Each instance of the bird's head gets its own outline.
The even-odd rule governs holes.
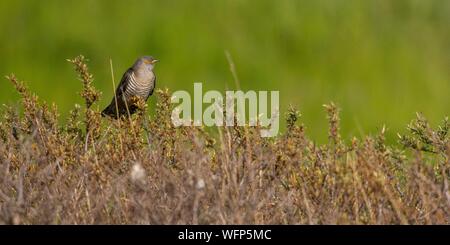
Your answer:
[[[139,66],[143,66],[151,70],[153,70],[154,66],[158,61],[158,60],[151,56],[143,56],[138,59],[135,65]]]

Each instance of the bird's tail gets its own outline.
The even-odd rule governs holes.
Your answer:
[[[117,116],[115,105],[116,104],[112,103],[102,111],[101,114],[104,117],[108,116],[111,117],[116,118]]]

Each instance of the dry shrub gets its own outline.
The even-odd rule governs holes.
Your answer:
[[[14,109],[5,105],[0,125],[0,223],[5,224],[448,224],[450,216],[449,168],[450,162],[449,123],[447,119],[436,129],[432,129],[421,115],[408,126],[409,134],[400,136],[400,145],[387,145],[384,140],[384,129],[376,136],[344,142],[339,134],[339,110],[333,103],[325,106],[330,124],[328,145],[317,145],[305,135],[305,126],[300,123],[300,114],[292,107],[286,115],[287,132],[273,139],[260,138],[258,128],[247,127],[217,128],[218,134],[211,134],[198,127],[173,127],[170,118],[171,113],[170,94],[166,89],[157,91],[156,118],[150,118],[145,111],[145,103],[137,101],[140,111],[134,116],[120,120],[101,119],[98,109],[93,106],[101,96],[92,85],[92,75],[88,72],[84,57],[72,59],[83,85],[82,96],[85,100],[85,107],[75,106],[64,126],[59,126],[56,106],[49,107],[41,102],[13,75],[8,77],[22,97],[23,116]]]

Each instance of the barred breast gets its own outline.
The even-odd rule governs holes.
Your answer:
[[[144,99],[147,99],[154,87],[154,81],[155,77],[153,73],[154,72],[150,72],[138,75],[134,72],[130,72],[127,79],[128,80],[128,84],[125,91],[124,92],[126,96],[127,97],[138,96]]]

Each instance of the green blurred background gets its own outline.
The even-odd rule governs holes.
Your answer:
[[[0,75],[14,73],[23,80],[44,100],[58,104],[62,116],[66,116],[75,103],[83,103],[77,94],[81,87],[70,64],[64,60],[82,53],[90,59],[90,68],[95,76],[95,86],[103,92],[101,108],[111,101],[112,93],[109,59],[113,59],[116,82],[138,56],[149,53],[162,61],[156,68],[159,88],[167,87],[172,91],[181,89],[192,91],[194,82],[204,82],[204,89],[234,89],[234,84],[224,51],[229,51],[235,62],[243,90],[280,90],[282,114],[291,103],[301,110],[309,135],[320,142],[326,140],[326,119],[322,104],[334,100],[342,109],[342,129],[345,138],[375,133],[383,124],[387,125],[390,139],[394,140],[396,132],[402,131],[417,111],[423,112],[434,125],[450,112],[450,0],[377,0],[371,1],[349,0],[271,0],[241,1],[237,0],[159,1],[88,1],[33,0],[25,1],[1,0],[0,5]],[[18,96],[7,80],[0,81],[0,103],[16,104]],[[155,104],[155,98],[151,98],[151,105]]]

